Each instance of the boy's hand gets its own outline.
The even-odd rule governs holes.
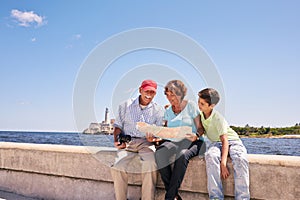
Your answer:
[[[222,149],[220,167],[221,173],[221,177],[224,179],[226,179],[230,174],[227,167],[226,166],[228,154],[229,146],[228,142],[228,138],[227,134],[224,134],[220,136],[220,139],[222,143]]]
[[[119,144],[121,143],[118,142],[114,142],[114,146],[119,149],[122,149],[126,148],[126,143]]]
[[[228,178],[230,174],[226,165],[227,164],[222,164],[221,162],[220,167],[221,172],[221,176],[223,179],[227,179]]]

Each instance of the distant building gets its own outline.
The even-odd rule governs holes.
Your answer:
[[[105,110],[105,120],[100,123],[91,123],[88,128],[83,131],[84,134],[112,134],[114,130],[113,124],[114,124],[115,119],[109,119],[109,111],[107,107]]]

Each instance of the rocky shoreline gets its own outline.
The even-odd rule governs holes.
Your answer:
[[[241,139],[242,138],[277,138],[281,139],[279,138],[286,139],[300,139],[300,135],[274,135],[276,136],[272,135],[251,135],[247,136],[243,135],[239,135]]]
[[[273,136],[269,138],[276,138],[291,139],[300,139],[300,135],[282,135],[278,136]]]

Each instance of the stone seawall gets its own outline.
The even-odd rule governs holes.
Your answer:
[[[114,194],[113,184],[110,173],[110,167],[114,160],[116,150],[112,148],[57,145],[31,144],[0,142],[0,190],[2,190],[40,199],[75,200],[114,200]],[[250,186],[251,198],[256,199],[300,199],[300,157],[293,156],[259,155],[252,154],[248,156],[250,163]],[[196,157],[191,160],[184,180],[180,189],[181,196],[185,199],[208,199],[206,185],[206,178],[205,163],[204,159],[200,157]],[[129,189],[128,198],[133,200],[140,198],[140,188],[141,178],[139,174],[131,173],[129,179],[130,186]],[[232,163],[229,164],[231,175],[224,183],[224,188],[227,199],[233,199],[234,189]],[[164,195],[163,185],[160,178],[157,187],[156,200],[162,200]],[[135,159],[131,164],[130,168],[134,171],[139,164],[138,159]]]

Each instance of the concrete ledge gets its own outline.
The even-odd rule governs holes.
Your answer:
[[[90,199],[88,200],[97,199],[114,200],[114,195],[113,184],[110,173],[110,166],[114,163],[115,153],[115,148],[92,147],[59,145],[27,144],[17,143],[0,142],[0,190],[16,193],[31,197],[45,199],[70,199],[75,200]],[[256,199],[300,199],[300,157],[290,156],[249,155],[250,167],[250,186],[251,198]],[[206,185],[206,177],[205,162],[203,158],[196,157],[191,160],[184,180],[181,186],[181,194],[184,199],[208,199]],[[140,198],[140,190],[141,176],[135,173],[131,173],[129,179],[130,186],[128,196],[131,200]],[[232,164],[229,161],[229,166],[231,174],[229,178],[224,183],[224,192],[228,199],[232,199],[234,193],[233,172]],[[160,179],[157,185],[158,190],[156,196],[157,200],[163,199],[164,193],[162,181]],[[139,165],[139,160],[136,158],[131,164],[131,168],[136,170]]]

